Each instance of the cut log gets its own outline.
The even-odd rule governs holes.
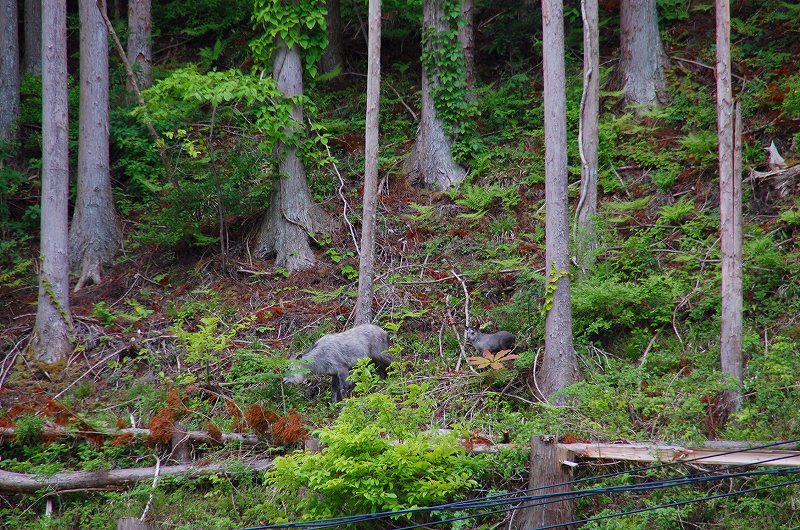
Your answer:
[[[747,465],[770,466],[800,466],[800,451],[796,451],[781,449],[754,449],[750,450],[742,449],[738,452],[726,454],[718,448],[688,447],[651,444],[574,443],[571,444],[560,444],[560,446],[572,452],[578,457],[583,458],[632,461],[637,462],[650,462],[673,463],[702,458],[696,463],[704,465]]]
[[[117,524],[117,530],[152,530],[153,528],[150,524],[139,519],[134,517],[127,517],[118,519]]]
[[[93,437],[102,436],[113,437],[127,435],[132,435],[136,438],[144,438],[150,436],[150,430],[143,428],[129,428],[114,430],[104,430],[66,429],[62,427],[47,426],[42,429],[41,434],[47,437],[63,437],[78,436]],[[238,443],[245,446],[253,446],[262,441],[254,434],[222,433],[222,439],[218,440],[205,431],[186,431],[183,436],[191,443],[207,443],[215,445],[219,443]],[[16,434],[14,427],[0,427],[0,437],[12,437]]]
[[[0,469],[0,491],[15,493],[32,493],[48,489],[54,492],[69,490],[104,489],[121,489],[144,480],[152,480],[156,467],[145,467],[110,470],[106,471],[84,472],[78,471],[58,473],[50,476],[10,472]],[[223,463],[204,466],[187,465],[161,466],[159,471],[160,477],[181,475],[192,478],[226,472],[230,464]],[[272,466],[272,459],[261,459],[245,462],[236,462],[236,467],[243,465],[253,471],[262,471]]]

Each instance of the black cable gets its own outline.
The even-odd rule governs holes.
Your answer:
[[[402,527],[395,530],[410,530],[427,526],[431,526],[503,513],[539,506],[551,503],[573,500],[571,497],[539,503],[505,508],[450,518],[437,521],[433,521]],[[712,496],[686,501],[679,501],[679,504],[672,503],[625,512],[621,512],[604,516],[598,516],[539,528],[535,530],[542,530],[615,517],[637,513],[684,504],[717,498],[720,496]],[[733,492],[721,495],[723,497],[782,486],[800,483],[800,479],[774,485]],[[575,495],[575,499],[607,492],[604,488],[593,492],[589,495]],[[789,474],[784,470],[777,470],[768,474]],[[613,493],[624,491],[638,491],[637,489],[613,491]],[[728,477],[722,476],[720,480]],[[316,529],[325,527],[312,527]],[[796,468],[791,468],[794,473]]]
[[[569,492],[562,492],[515,499],[515,503],[521,501],[522,505],[455,517],[438,521],[431,521],[402,528],[408,529],[417,528],[461,520],[486,516],[559,502],[578,499],[603,493],[641,492],[732,478],[787,474],[800,472],[800,466],[782,469],[746,472],[710,477],[693,477],[662,479],[644,483],[599,488]],[[373,521],[383,517],[377,517],[375,513],[330,519],[302,522],[287,523],[257,528],[327,528],[355,523]],[[545,502],[529,503],[546,498]]]
[[[599,488],[595,490],[579,490],[575,492],[554,493],[537,496],[518,497],[519,493],[524,493],[616,477],[620,475],[636,473],[695,462],[710,458],[778,446],[799,443],[800,439],[777,442],[717,453],[679,461],[643,467],[549,485],[517,491],[510,493],[490,495],[477,500],[473,499],[431,506],[340,517],[312,521],[284,523],[246,528],[241,530],[259,530],[301,528],[324,528],[384,518],[396,515],[404,515],[413,513],[439,511],[452,511],[458,509],[474,509],[518,502],[529,502],[548,498],[573,496],[577,498],[609,492],[619,492],[635,486],[618,486],[611,488]],[[748,467],[792,457],[788,455],[751,463],[733,465],[714,472],[741,467]],[[672,478],[659,481],[664,483],[677,480],[675,486],[684,484],[681,480]],[[541,503],[560,502],[566,499],[561,498]],[[485,513],[501,513],[510,509],[504,509]],[[729,474],[718,478],[732,478]],[[502,501],[508,498],[512,501]],[[696,480],[700,482],[708,480]]]

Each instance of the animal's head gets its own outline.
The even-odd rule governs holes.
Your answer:
[[[471,327],[467,327],[465,331],[465,336],[468,340],[472,341],[476,339],[479,335],[479,331],[475,328]]]
[[[291,373],[283,378],[283,382],[290,384],[299,384],[304,383],[307,379],[307,373],[303,372],[299,372],[295,373]]]
[[[283,379],[283,383],[294,384],[302,384],[308,379],[309,371],[309,367],[307,363],[302,362],[304,357],[308,352],[305,353],[290,355],[289,368],[288,366],[289,373]]]

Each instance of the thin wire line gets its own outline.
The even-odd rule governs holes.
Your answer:
[[[797,444],[800,440],[795,439],[712,454],[694,458],[595,476],[502,494],[490,495],[477,500],[474,499],[424,507],[338,517],[313,521],[282,523],[271,525],[249,527],[241,530],[257,530],[303,528],[324,528],[414,513],[440,511],[451,511],[459,509],[474,509],[518,502],[528,502],[544,499],[554,499],[541,503],[561,502],[573,497],[577,498],[611,492],[634,491],[641,486],[675,482],[674,486],[742,476],[753,476],[761,474],[787,474],[787,470],[720,475],[716,477],[705,478],[694,476],[689,480],[678,477],[632,485],[553,493],[536,496],[517,497],[519,494],[581,483],[589,481],[596,481],[617,476],[664,468],[669,468],[710,458],[784,445]],[[733,465],[719,470],[703,472],[706,475],[740,467],[750,467],[791,457],[795,455],[785,455],[750,463]],[[487,512],[486,515],[519,509],[520,507]],[[439,522],[430,522],[426,525],[439,524]],[[467,518],[483,516],[479,514]],[[417,528],[424,525],[408,527]],[[649,489],[659,489],[655,486]]]

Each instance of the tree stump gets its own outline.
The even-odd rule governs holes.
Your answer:
[[[153,527],[149,523],[142,521],[138,518],[134,517],[126,517],[118,519],[117,524],[117,530],[153,530]]]
[[[545,486],[567,483],[572,480],[572,469],[562,463],[571,459],[571,452],[557,449],[557,438],[549,436],[534,436],[531,442],[530,477],[529,481],[530,495],[542,495],[573,492],[572,484],[561,485],[549,488]],[[552,503],[552,499],[535,501],[529,501],[530,507],[522,509],[518,529],[523,530],[531,530],[552,525],[564,524],[559,528],[570,529],[576,526],[565,524],[575,520],[575,503],[572,499]]]

